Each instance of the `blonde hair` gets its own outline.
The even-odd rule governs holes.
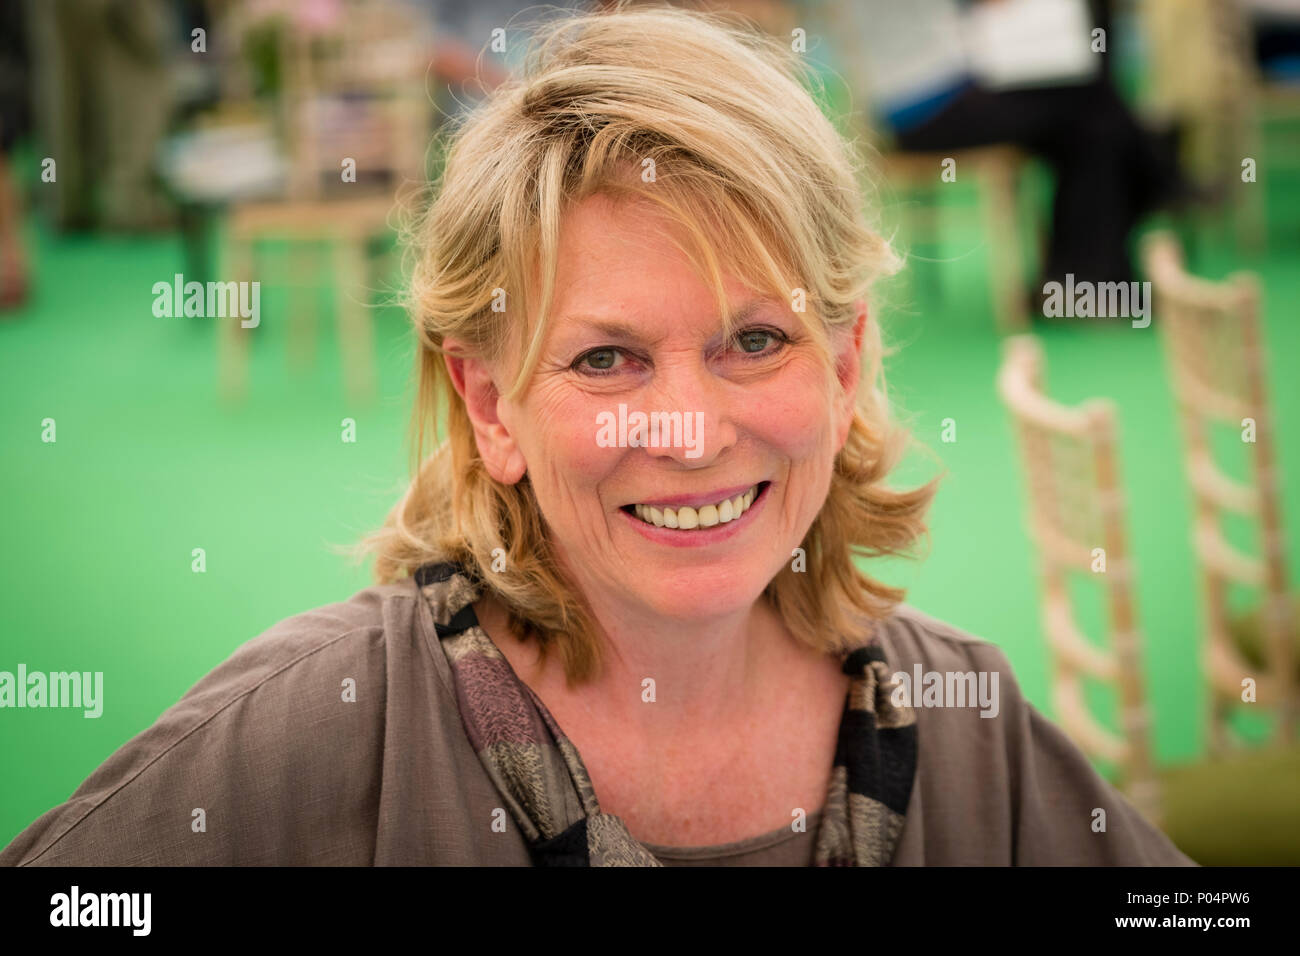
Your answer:
[[[560,219],[568,206],[597,193],[654,203],[684,229],[703,275],[715,290],[727,335],[733,334],[723,286],[724,262],[746,281],[785,301],[802,292],[806,311],[797,311],[825,362],[828,391],[836,387],[830,336],[852,328],[856,303],[876,278],[901,266],[887,242],[866,223],[857,157],[806,91],[807,69],[786,46],[721,16],[672,8],[622,8],[549,22],[536,35],[522,77],[499,88],[453,132],[435,198],[414,231],[418,255],[409,292],[418,344],[418,396],[413,418],[415,479],[380,529],[361,542],[361,553],[375,553],[375,581],[388,584],[429,563],[458,562],[508,610],[512,632],[559,653],[570,685],[587,681],[600,672],[601,646],[588,606],[563,577],[527,475],[514,486],[492,480],[480,458],[467,411],[444,366],[443,342],[454,337],[484,361],[523,356],[509,396],[523,394],[537,362],[551,304]],[[863,345],[868,359],[847,441],[835,460],[829,495],[804,540],[806,571],[782,570],[764,592],[795,637],[819,650],[840,650],[863,642],[862,620],[886,617],[904,593],[862,574],[853,559],[905,552],[921,534],[934,483],[903,493],[883,486],[907,436],[891,425],[883,389],[879,328],[869,320]],[[423,449],[441,397],[447,402],[446,437],[426,460]],[[491,570],[495,555],[505,559],[504,571]],[[506,289],[507,311],[493,310]]]

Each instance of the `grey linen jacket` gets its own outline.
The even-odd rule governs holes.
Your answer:
[[[412,580],[364,589],[348,600],[289,617],[238,649],[145,730],[118,749],[62,804],[44,813],[0,852],[0,865],[532,865],[526,842],[503,806],[462,725],[449,669],[428,605]],[[981,718],[979,707],[926,707],[916,693],[918,768],[893,865],[1195,865],[1096,772],[1065,735],[1023,697],[1002,650],[902,605],[881,627],[880,638],[892,672],[998,672],[998,716]],[[1092,829],[1096,808],[1105,809],[1106,831]],[[191,828],[196,808],[204,810],[206,830]],[[355,680],[355,702],[344,700],[345,679]]]

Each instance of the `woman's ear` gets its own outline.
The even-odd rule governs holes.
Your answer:
[[[857,396],[861,373],[862,359],[861,351],[869,318],[867,303],[859,299],[855,304],[855,319],[851,328],[842,328],[837,336],[836,373],[838,386],[837,393],[836,450],[841,449],[846,441],[856,409]]]
[[[471,355],[460,341],[449,339],[444,342],[444,361],[454,387],[463,400],[474,431],[477,446],[489,475],[495,480],[504,484],[516,484],[528,470],[523,455],[501,413],[506,402],[501,397],[488,362]]]

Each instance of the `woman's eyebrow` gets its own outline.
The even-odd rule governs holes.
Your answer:
[[[642,328],[636,324],[601,316],[576,314],[562,316],[557,324],[562,323],[570,330],[594,331],[610,340],[627,342],[640,340],[644,334]],[[769,303],[768,299],[756,299],[745,303],[732,312],[732,323],[741,324]]]
[[[635,324],[597,316],[575,315],[567,315],[562,317],[557,325],[562,323],[569,332],[596,332],[605,338],[617,341],[634,341],[641,337],[641,329]]]

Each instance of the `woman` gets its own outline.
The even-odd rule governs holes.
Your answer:
[[[701,15],[653,9],[579,18],[546,28],[523,81],[504,86],[456,132],[437,199],[424,222],[412,297],[420,350],[419,433],[445,398],[447,436],[370,542],[380,583],[348,601],[289,618],[240,650],[0,854],[3,863],[654,865],[729,864],[1187,863],[1021,695],[1000,650],[899,605],[901,593],[859,573],[851,555],[900,552],[918,536],[933,487],[898,493],[883,486],[899,445],[878,386],[881,344],[863,297],[873,277],[897,267],[888,245],[865,224],[850,153],[799,83],[798,67],[780,46]],[[923,707],[893,675],[921,670],[980,687],[979,706]]]

